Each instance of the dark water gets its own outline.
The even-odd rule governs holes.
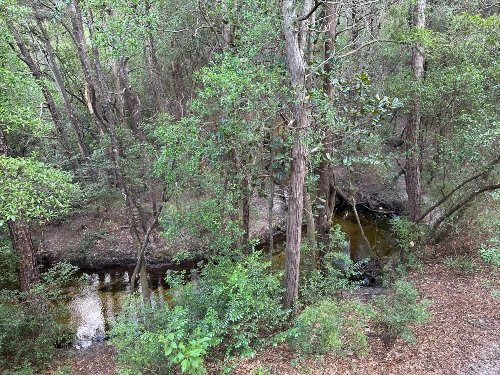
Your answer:
[[[394,251],[395,241],[390,229],[390,216],[386,214],[375,213],[362,207],[357,208],[359,218],[363,228],[364,233],[369,242],[373,252],[376,257],[383,257],[389,255]],[[353,209],[345,209],[337,212],[332,223],[341,225],[342,231],[346,233],[346,238],[350,245],[350,257],[355,263],[370,256],[370,252],[362,236]]]
[[[70,302],[71,316],[71,322],[77,329],[77,336],[75,340],[75,346],[82,347],[88,347],[94,342],[103,341],[108,327],[107,321],[114,318],[121,308],[122,304],[130,292],[129,278],[133,271],[132,269],[119,268],[105,270],[97,272],[89,272],[81,271],[81,275],[87,280],[87,286],[80,292],[72,297]],[[359,209],[358,211],[365,235],[368,239],[375,255],[380,257],[389,255],[393,249],[389,223],[389,217],[385,215],[375,214],[367,210]],[[360,232],[359,228],[352,210],[337,211],[333,224],[339,224],[344,232],[349,243],[350,258],[356,262],[369,256],[369,252]],[[158,270],[150,272],[148,276],[154,304],[168,299],[168,287],[164,280],[165,270]],[[282,252],[273,257],[273,268],[283,267],[286,253]],[[284,248],[284,244],[277,244],[277,248]]]

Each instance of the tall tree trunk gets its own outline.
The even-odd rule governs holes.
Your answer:
[[[419,148],[419,135],[421,119],[420,116],[420,106],[419,99],[415,97],[411,100],[411,105],[406,134],[406,145],[407,149],[405,179],[408,198],[409,218],[412,221],[416,221],[419,217],[421,213],[421,184],[420,171]],[[424,69],[424,51],[422,46],[416,46],[412,48],[412,70],[415,82],[418,82],[422,80]],[[426,0],[418,0],[413,11],[413,27],[418,28],[425,28],[425,18]]]
[[[42,73],[39,67],[32,58],[31,54],[19,33],[12,23],[9,23],[8,26],[10,31],[14,37],[15,42],[19,49],[19,57],[28,67],[32,75],[37,81],[40,86],[48,107],[55,127],[59,135],[62,146],[70,162],[75,173],[77,172],[80,167],[78,160],[71,146],[59,111],[56,106],[53,96],[41,78],[42,78]]]
[[[106,131],[106,127],[97,97],[97,92],[92,74],[91,62],[86,40],[81,12],[78,0],[71,0],[71,3],[69,7],[71,14],[71,19],[72,29],[63,22],[63,25],[71,36],[76,46],[80,62],[82,67],[85,84],[85,99],[87,107],[97,129],[101,135],[105,135]]]
[[[92,54],[94,62],[94,66],[103,99],[102,102],[106,119],[107,131],[110,138],[112,150],[112,154],[117,182],[121,193],[130,231],[134,242],[141,268],[139,272],[143,302],[148,305],[151,303],[148,285],[146,267],[146,262],[142,261],[144,256],[141,252],[142,245],[133,211],[133,203],[125,180],[124,171],[120,150],[119,140],[116,132],[110,92],[106,82],[101,63],[99,51],[95,43],[92,43]],[[88,26],[91,39],[93,38],[94,27],[91,13],[88,18]]]
[[[290,177],[291,194],[288,214],[285,271],[284,279],[285,287],[284,304],[285,308],[295,310],[295,304],[298,294],[300,263],[301,237],[304,191],[306,168],[305,160],[306,154],[306,148],[301,139],[310,125],[309,112],[305,102],[305,90],[306,76],[305,71],[303,34],[305,30],[304,21],[298,31],[294,31],[297,18],[294,9],[294,2],[290,0],[283,0],[284,29],[287,63],[287,68],[290,78],[290,85],[293,91],[294,101],[292,105],[292,119],[289,125],[292,129],[293,135],[293,142],[291,154]],[[304,8],[304,14],[308,13],[312,6],[311,1],[306,1]]]
[[[55,59],[55,53],[52,46],[47,32],[41,20],[38,16],[36,18],[37,24],[41,33],[47,56],[47,60],[57,86],[61,95],[65,109],[72,127],[81,157],[91,169],[90,171],[95,181],[95,175],[92,171],[89,158],[89,151],[83,140],[83,134],[78,120],[68,96],[63,80]]]
[[[20,260],[19,269],[19,279],[21,291],[26,292],[39,281],[39,272],[38,265],[28,223],[21,217],[16,218],[18,219],[8,221],[8,227],[13,248],[18,252]],[[5,135],[0,128],[0,155],[6,156],[10,156],[10,152]]]
[[[144,38],[144,49],[145,63],[149,85],[151,92],[154,110],[153,111],[154,116],[164,111],[164,106],[160,98],[161,86],[161,82],[159,78],[155,72],[154,55],[155,54],[154,45],[152,38],[148,34]]]
[[[334,180],[332,166],[330,161],[333,156],[333,134],[330,126],[327,124],[324,130],[324,136],[322,141],[323,149],[323,153],[319,169],[319,180],[318,195],[323,201],[318,211],[318,223],[317,227],[318,233],[318,242],[320,262],[321,269],[325,269],[324,259],[326,253],[330,247],[330,230],[332,225],[330,212],[333,210],[335,203],[335,195],[330,194],[334,187],[330,184]],[[328,61],[325,65],[325,71],[327,74],[324,80],[323,89],[332,103],[334,96],[334,87],[330,75],[332,72],[332,65],[329,59],[335,51],[336,28],[337,26],[336,15],[337,3],[326,2],[325,6],[326,37],[324,57]]]
[[[125,58],[119,61],[119,72],[121,84],[122,84],[126,107],[129,114],[130,119],[130,123],[132,131],[137,140],[141,142],[145,141],[145,138],[142,133],[140,135],[140,126],[142,122],[142,115],[141,104],[138,96],[134,90],[130,81],[128,74],[127,63],[127,59]]]

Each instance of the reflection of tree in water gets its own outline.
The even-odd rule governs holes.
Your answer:
[[[83,273],[83,277],[87,280],[88,285],[81,292],[81,293],[73,298],[70,304],[71,316],[71,324],[76,327],[77,331],[75,342],[75,346],[85,348],[89,346],[94,342],[102,342],[105,338],[105,332],[109,329],[109,324],[116,316],[122,307],[122,303],[130,294],[129,272],[122,269],[117,269],[90,274]],[[152,306],[162,306],[168,299],[168,289],[163,276],[165,271],[154,274],[150,274],[150,287],[154,293],[152,293]]]
[[[385,215],[377,215],[362,209],[358,205],[358,213],[363,229],[364,233],[371,245],[375,255],[379,257],[391,254],[394,248],[391,244],[392,235],[390,231],[389,217]],[[338,212],[334,218],[333,224],[340,224],[342,231],[346,233],[346,239],[349,243],[349,249],[351,258],[355,263],[370,256],[370,252],[364,240],[361,235],[354,213],[350,210],[343,210]]]

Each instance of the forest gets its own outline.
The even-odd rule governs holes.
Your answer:
[[[500,367],[500,277],[500,3],[490,0],[299,0],[266,1],[255,0],[0,0],[0,371],[5,374],[227,374],[494,374]],[[127,296],[115,316],[107,316],[106,332],[90,341],[109,355],[102,368],[88,356],[93,348],[75,349],[75,326],[68,317],[72,298],[89,283],[81,273],[127,266]],[[375,219],[388,225],[390,252],[382,254],[366,228]],[[152,286],[151,271],[160,270],[166,293]],[[347,234],[339,221],[349,215],[357,235]],[[362,255],[354,255],[354,241],[363,249]]]

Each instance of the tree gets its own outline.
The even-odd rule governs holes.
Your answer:
[[[26,73],[17,62],[8,43],[13,41],[6,38],[0,42],[0,200],[0,225],[8,225],[13,248],[18,252],[20,260],[19,278],[21,291],[27,291],[39,281],[39,274],[37,261],[30,231],[30,223],[43,223],[60,213],[68,210],[71,199],[77,197],[78,187],[72,183],[72,174],[60,171],[38,161],[33,157],[16,157],[12,154],[7,142],[8,135],[28,128],[34,135],[43,132],[44,125],[33,111],[32,103],[27,99],[36,100],[40,94],[39,77],[34,77],[35,81],[29,79]],[[47,99],[46,87],[42,85],[41,90]],[[6,32],[4,24],[1,31]]]
[[[306,74],[304,57],[306,24],[307,17],[300,22],[297,16],[293,0],[284,0],[283,5],[283,22],[287,63],[287,69],[290,79],[290,84],[292,92],[291,115],[287,125],[291,129],[293,138],[290,166],[290,199],[287,224],[287,236],[285,270],[285,286],[284,307],[295,310],[295,303],[298,297],[302,221],[304,194],[304,186],[306,171],[306,149],[302,139],[305,133],[310,126],[309,111],[306,96]],[[312,2],[306,1],[304,7],[304,16],[308,15],[312,8]]]
[[[413,97],[410,106],[411,106],[406,131],[406,144],[407,150],[405,172],[406,189],[408,196],[409,219],[415,222],[420,215],[421,209],[421,182],[420,171],[419,148],[419,136],[421,120],[420,107],[419,98]],[[417,84],[422,80],[424,72],[424,50],[422,45],[416,45],[412,47],[412,58],[411,63],[414,80]],[[421,29],[425,28],[425,20],[426,0],[418,0],[416,3],[412,13],[412,24],[414,28]]]

